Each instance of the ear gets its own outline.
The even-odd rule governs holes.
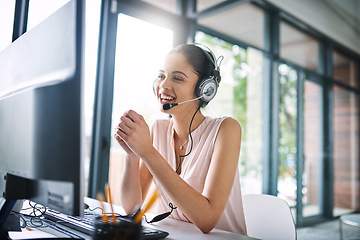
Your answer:
[[[220,69],[218,66],[216,70],[218,71],[217,83],[220,84],[221,80]]]
[[[220,74],[217,80],[217,83],[220,84],[221,80],[221,76]]]

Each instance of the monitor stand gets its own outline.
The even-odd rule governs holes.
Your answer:
[[[14,175],[9,173],[0,172],[0,199],[3,203],[0,207],[0,231],[3,231],[8,218],[17,201],[21,199],[28,199],[42,205],[64,213],[73,215],[75,203],[70,200],[74,199],[74,184],[70,182],[49,180],[36,180]],[[21,211],[22,205],[16,210]]]
[[[15,210],[20,212],[22,207],[22,200],[17,199],[24,199],[29,196],[30,191],[27,191],[27,188],[33,184],[33,180],[28,179],[10,174],[0,172],[0,188],[2,193],[0,199],[1,203],[0,208],[0,238],[2,239],[7,235],[7,231],[11,230],[16,231],[21,231],[20,226],[20,220],[18,216],[12,215],[9,217],[15,205],[17,205]]]
[[[3,227],[6,221],[14,206],[15,206],[16,200],[6,200],[5,198],[5,202],[2,207],[1,205],[0,214],[0,228],[3,229]]]

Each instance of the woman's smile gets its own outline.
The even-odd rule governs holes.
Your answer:
[[[161,93],[159,95],[160,102],[161,104],[170,103],[174,102],[175,98],[175,97],[172,96],[167,94]]]

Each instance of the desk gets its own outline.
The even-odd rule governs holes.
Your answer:
[[[159,229],[168,232],[169,236],[165,240],[169,239],[174,240],[184,240],[182,239],[200,240],[204,239],[208,240],[225,239],[230,240],[234,239],[239,240],[251,240],[255,239],[243,235],[225,231],[218,229],[213,229],[210,233],[206,234],[203,233],[193,224],[169,218],[168,218],[156,223],[150,224],[143,221],[143,226]],[[89,205],[92,210],[97,207],[101,207],[101,204],[96,200],[89,198],[85,198],[85,203]],[[66,228],[77,235],[82,237],[87,240],[92,239],[92,236],[85,235],[74,230]],[[119,214],[124,215],[125,213],[123,209],[119,206],[114,206],[114,211]],[[49,237],[49,229],[35,229],[40,235],[42,230],[45,232],[43,237]],[[58,234],[52,230],[50,234],[60,237],[64,237],[64,235]],[[110,205],[106,204],[105,209],[106,212],[110,212]],[[153,214],[147,213],[148,219],[153,218]],[[24,232],[23,236],[29,234],[29,232]],[[31,232],[31,234],[36,234],[35,232]],[[18,237],[21,238],[21,235]],[[16,234],[12,236],[16,236]]]

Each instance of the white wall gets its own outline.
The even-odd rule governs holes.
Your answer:
[[[345,46],[356,53],[360,54],[360,0],[267,0],[271,3],[287,12],[328,37]]]

